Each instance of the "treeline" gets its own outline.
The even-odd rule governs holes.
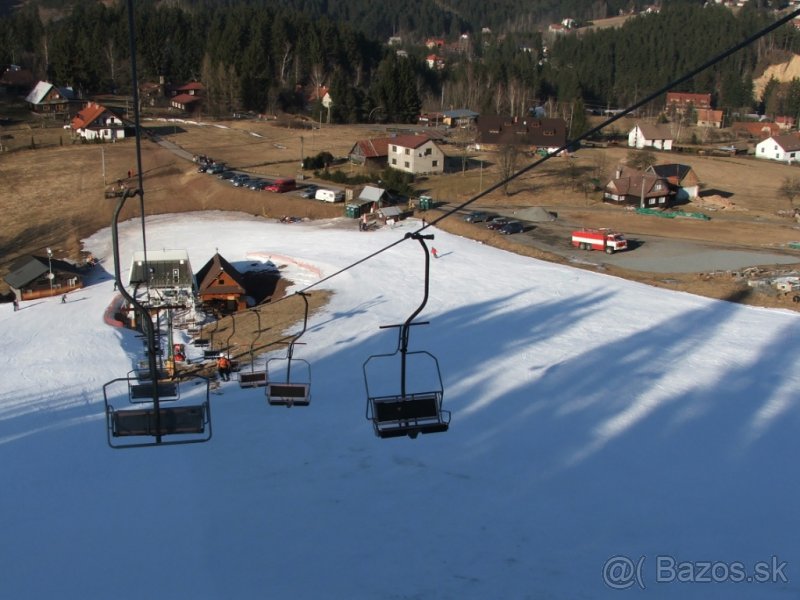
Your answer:
[[[439,50],[448,65],[442,71],[429,68],[424,58],[431,51],[420,44],[400,46],[408,55],[397,56],[398,47],[387,47],[385,37],[365,34],[367,19],[387,19],[375,31],[405,29],[419,37],[433,23],[446,29],[478,29],[485,3],[416,0],[395,14],[394,3],[382,3],[383,16],[371,12],[375,3],[303,0],[277,2],[188,0],[182,4],[137,0],[135,19],[139,82],[161,78],[176,84],[199,79],[207,88],[206,112],[223,116],[239,110],[302,112],[310,109],[315,118],[326,112],[318,100],[309,108],[306,104],[307,92],[327,85],[334,100],[329,116],[336,122],[392,121],[411,122],[421,110],[467,108],[483,113],[522,115],[535,105],[546,104],[551,115],[557,110],[583,113],[583,106],[621,107],[635,101],[767,25],[775,16],[754,1],[737,13],[715,5],[676,0],[666,3],[660,13],[632,18],[618,29],[585,30],[546,41],[540,28],[516,28],[510,24],[535,10],[555,10],[548,1],[528,2],[530,12],[522,13],[521,4],[510,0],[493,4],[508,30],[478,31],[464,40],[453,34],[444,38],[457,49]],[[114,91],[130,93],[128,17],[124,2],[108,5],[87,0],[72,5],[61,17],[43,24],[35,7],[30,4],[0,20],[0,63],[15,63],[31,68],[37,77],[75,88],[86,95]],[[763,99],[753,98],[752,79],[775,56],[800,51],[800,34],[787,25],[684,84],[679,91],[711,92],[718,108],[751,109]],[[611,12],[612,2],[575,2],[576,15]],[[780,107],[793,101],[790,93],[773,84],[769,104]]]

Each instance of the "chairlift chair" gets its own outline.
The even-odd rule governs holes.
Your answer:
[[[294,358],[294,348],[301,336],[305,333],[307,326],[309,307],[306,293],[297,292],[303,299],[305,308],[303,326],[302,330],[289,342],[286,357],[276,357],[268,360],[266,366],[266,395],[269,405],[280,405],[288,407],[297,406],[308,406],[310,402],[310,392],[311,380],[310,365],[306,360]],[[285,378],[274,378],[275,373],[285,370]],[[301,372],[298,377],[298,365]]]
[[[399,338],[397,350],[391,353],[370,356],[363,364],[363,369],[368,400],[366,410],[366,418],[371,421],[376,435],[381,438],[389,438],[407,436],[414,439],[420,434],[444,432],[449,429],[450,412],[442,409],[444,390],[438,361],[434,355],[426,351],[408,351],[409,336],[411,326],[429,324],[425,322],[413,322],[414,318],[420,313],[427,302],[429,290],[429,272],[430,258],[424,239],[433,239],[433,235],[422,235],[418,233],[411,233],[406,236],[418,240],[425,254],[425,279],[424,296],[421,304],[402,324],[384,326],[380,328],[399,328]],[[370,362],[373,369],[378,362],[395,362],[398,353],[400,357],[400,394],[377,394],[370,392]],[[426,362],[435,374],[435,382],[431,384],[427,382],[428,388],[424,391],[408,391],[407,371],[408,357],[414,357]]]
[[[257,334],[251,342],[249,350],[250,362],[250,372],[239,370],[238,377],[240,388],[250,388],[265,387],[267,384],[267,378],[266,365],[262,368],[256,371],[256,363],[254,355],[254,350],[256,342],[260,336],[262,331],[261,324],[260,313],[257,308],[253,311],[257,319]]]
[[[179,385],[177,381],[172,380],[169,374],[163,368],[156,371],[155,383],[149,369],[137,369],[129,373],[127,378],[129,395],[131,403],[145,403],[152,400],[154,392],[153,387],[156,386],[159,398],[163,400],[177,400],[180,396]]]
[[[161,393],[162,383],[152,384],[134,384],[136,377],[128,377],[111,380],[103,386],[108,444],[114,449],[209,442],[212,436],[209,386],[208,378],[196,376],[192,379],[205,383],[203,388],[193,388],[192,400],[180,401],[176,398],[167,407],[161,404]],[[149,392],[149,401],[145,401],[145,395],[133,397],[130,392],[126,395],[120,391],[126,384],[129,389],[138,388],[143,394],[145,385]],[[126,406],[119,406],[123,399],[127,399]]]

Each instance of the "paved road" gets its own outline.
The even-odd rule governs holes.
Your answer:
[[[558,221],[548,222],[524,222],[527,231],[509,237],[516,242],[566,257],[577,262],[612,265],[635,271],[659,273],[699,273],[715,271],[739,270],[747,267],[773,265],[800,265],[800,251],[776,251],[727,247],[701,242],[694,242],[654,236],[637,236],[631,243],[631,250],[611,255],[595,251],[583,251],[572,247],[569,242],[572,225]],[[474,227],[485,227],[482,222]],[[510,212],[509,217],[517,218]],[[504,214],[501,209],[497,213]]]

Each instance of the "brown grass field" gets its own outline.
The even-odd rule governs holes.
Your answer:
[[[613,227],[630,235],[651,235],[717,243],[734,248],[781,248],[800,237],[796,222],[777,213],[788,210],[791,204],[777,191],[785,178],[800,176],[796,168],[746,157],[713,157],[674,153],[658,153],[659,162],[679,162],[692,165],[707,192],[715,190],[730,196],[736,208],[712,213],[712,220],[704,222],[637,217],[630,212],[603,204],[599,192],[585,194],[572,186],[569,173],[597,176],[604,184],[616,164],[627,156],[627,147],[582,148],[571,158],[553,158],[510,183],[507,195],[501,188],[476,200],[475,206],[511,209],[540,206],[557,211],[560,216],[585,225]],[[111,144],[73,144],[68,131],[54,127],[46,128],[25,126],[0,127],[0,135],[5,151],[0,154],[0,206],[3,216],[0,234],[0,276],[5,275],[15,258],[51,247],[58,258],[80,259],[80,240],[110,223],[115,201],[104,199],[104,190],[137,169],[134,139]],[[194,154],[205,154],[234,167],[267,176],[297,176],[301,158],[324,150],[343,158],[358,139],[387,134],[377,127],[324,125],[318,129],[295,129],[273,122],[247,120],[199,124],[144,121],[148,130]],[[195,165],[145,138],[142,142],[143,187],[147,214],[210,210],[236,210],[273,219],[285,215],[313,218],[341,217],[343,206],[302,199],[292,194],[282,195],[241,190],[196,171]],[[462,170],[464,150],[456,145],[443,146],[453,170],[442,176],[418,181],[418,190],[452,206],[465,202],[500,180],[495,155],[472,155]],[[438,223],[443,228],[521,253],[553,260],[560,258],[467,225],[455,216]],[[675,275],[668,287],[714,297],[733,298],[736,294],[729,283],[703,281],[692,275]],[[662,276],[617,271],[618,275],[665,286]],[[790,303],[750,298],[745,302],[793,308]],[[122,218],[138,215],[138,201],[129,201]],[[344,163],[342,170],[356,174],[360,168]]]

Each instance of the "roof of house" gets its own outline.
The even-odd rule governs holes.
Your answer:
[[[360,154],[367,158],[380,158],[388,156],[388,146],[390,138],[371,138],[373,139],[358,140],[351,150],[350,154],[353,154],[357,147]]]
[[[760,122],[744,121],[742,122],[734,122],[731,127],[736,132],[743,132],[753,136],[760,137],[764,139],[768,137],[776,135],[780,132],[780,128],[776,123],[766,122]]]
[[[199,96],[188,94],[179,94],[171,98],[171,101],[180,104],[186,105],[201,101],[203,99]]]
[[[388,218],[400,216],[402,214],[402,210],[399,207],[392,206],[388,207],[384,207],[378,210],[384,218]]]
[[[671,133],[665,129],[657,125],[637,123],[636,127],[638,127],[645,139],[652,140],[670,140],[674,138]]]
[[[204,292],[213,286],[215,292],[224,293],[236,293],[241,294],[246,292],[246,288],[241,273],[223,257],[218,253],[217,253],[197,272],[196,277],[198,284],[198,289],[200,293]],[[218,278],[221,271],[227,273],[236,285],[214,285]]]
[[[90,103],[73,117],[71,124],[72,129],[76,130],[86,128],[88,127],[100,117],[104,114],[111,111],[96,103]]]
[[[772,136],[770,139],[779,146],[786,152],[794,152],[800,150],[800,137],[793,134],[784,134],[786,135]]]
[[[704,109],[697,109],[696,112],[698,121],[722,122],[724,114],[722,110]]]
[[[658,176],[666,179],[678,184],[686,178],[692,171],[692,167],[688,165],[673,163],[666,164],[663,164],[650,166],[647,170]]]
[[[630,196],[641,196],[643,192],[645,198],[652,197],[661,197],[668,194],[668,188],[664,179],[654,174],[641,172],[637,172],[629,176],[613,179],[605,186],[615,191],[617,195]],[[655,188],[658,182],[664,182],[664,188],[656,190]]]
[[[471,118],[473,119],[479,117],[479,113],[466,109],[455,109],[453,110],[443,111],[442,115],[447,118]]]
[[[34,77],[30,70],[14,65],[12,65],[7,67],[0,77],[0,85],[19,87],[24,87],[33,85]]]
[[[477,138],[479,143],[500,145],[505,144],[515,145],[520,144],[543,147],[560,147],[566,143],[566,123],[563,119],[553,118],[519,117],[483,115],[478,117],[477,124],[478,133]]]
[[[386,192],[384,189],[373,186],[366,185],[363,189],[359,195],[359,201],[367,201],[376,202],[380,200],[384,196]]]
[[[403,136],[398,136],[389,138],[388,145],[394,145],[406,148],[417,148],[432,140],[426,135],[405,135]]]
[[[11,288],[20,289],[40,277],[49,272],[52,267],[52,272],[66,272],[72,274],[76,274],[80,273],[79,268],[72,264],[59,259],[29,255],[20,258],[11,265],[10,272],[3,278]]]
[[[684,104],[692,103],[696,105],[696,106],[701,104],[710,105],[711,101],[711,93],[694,93],[672,92],[667,92],[666,103],[686,103]]]
[[[205,89],[202,83],[198,82],[189,82],[189,83],[179,86],[172,88],[172,91],[177,92],[200,91]]]

